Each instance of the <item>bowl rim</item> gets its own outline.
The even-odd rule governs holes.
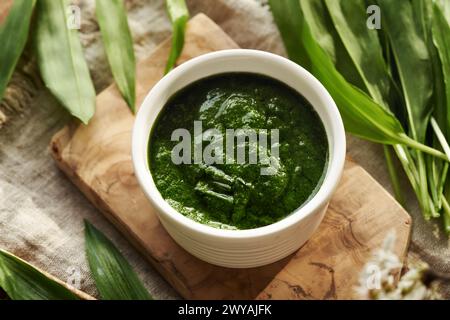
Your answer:
[[[143,101],[136,116],[132,133],[132,160],[136,176],[143,191],[161,217],[179,225],[198,235],[223,239],[254,239],[278,233],[294,226],[302,220],[309,216],[328,203],[340,180],[344,168],[346,148],[345,132],[341,116],[335,103],[331,96],[322,84],[310,73],[299,65],[279,55],[263,51],[248,49],[229,49],[204,54],[191,59],[177,67],[167,74],[153,86]],[[240,59],[243,58],[252,58],[272,61],[293,69],[295,73],[310,85],[323,100],[325,105],[325,111],[330,117],[332,123],[331,128],[325,128],[329,145],[334,144],[333,151],[329,151],[326,173],[316,193],[300,207],[282,219],[269,225],[252,229],[237,230],[221,229],[206,225],[186,217],[171,207],[161,195],[155,184],[148,165],[148,145],[150,134],[155,121],[150,124],[148,131],[144,128],[149,124],[147,119],[154,100],[162,90],[167,90],[175,80],[190,70],[212,60],[229,59]],[[279,81],[284,82],[276,76],[262,72],[260,73]],[[143,146],[147,155],[143,160],[142,153]],[[209,76],[205,76],[189,82],[191,83]],[[317,113],[317,106],[310,102]],[[324,119],[319,115],[323,124],[326,127]],[[228,73],[226,71],[212,74]],[[158,111],[158,116],[163,108]],[[293,88],[302,95],[297,89]]]

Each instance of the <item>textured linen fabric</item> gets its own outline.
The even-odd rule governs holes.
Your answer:
[[[4,122],[0,132],[0,247],[10,251],[59,278],[96,297],[98,294],[89,273],[85,256],[83,219],[87,219],[104,232],[115,243],[137,272],[153,296],[158,299],[180,298],[177,294],[151,266],[89,202],[57,168],[50,155],[48,148],[50,137],[71,119],[45,89],[39,78],[34,59],[29,49],[21,60],[5,98],[0,107],[0,123]],[[199,12],[204,12],[223,28],[241,47],[264,50],[285,55],[282,43],[265,1],[259,0],[187,0],[192,17]],[[128,15],[138,59],[147,56],[155,46],[170,34],[171,28],[163,0],[126,0]],[[450,272],[450,243],[439,228],[439,223],[428,223],[423,220],[412,193],[405,182],[405,188],[408,192],[408,208],[413,218],[413,234],[410,251],[411,259],[424,259],[440,272]],[[98,27],[94,16],[94,0],[73,1],[80,6],[82,15],[81,38],[97,92],[108,86],[112,79],[104,53]],[[382,185],[391,190],[380,146],[348,136],[348,153],[372,174]]]

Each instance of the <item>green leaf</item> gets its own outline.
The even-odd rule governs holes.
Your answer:
[[[131,110],[135,111],[135,99],[136,94],[135,83],[135,71],[136,67],[132,36],[129,28],[123,0],[96,0],[96,14],[105,47],[107,57],[116,83],[119,89]]]
[[[295,34],[288,30],[295,30],[295,26],[302,25],[302,39],[301,44],[305,50],[311,62],[311,71],[323,84],[328,90],[334,99],[338,106],[344,122],[347,131],[355,135],[368,140],[385,144],[404,144],[413,148],[418,149],[435,156],[444,159],[448,158],[441,152],[417,142],[406,135],[400,123],[391,112],[376,103],[365,93],[348,82],[346,80],[335,67],[332,60],[316,41],[312,34],[309,26],[307,22],[306,13],[302,12],[306,15],[303,21],[303,14],[292,15],[293,19],[298,19],[298,21],[291,21],[285,25],[285,29],[280,29],[280,32],[284,33],[283,40],[291,36],[295,38]],[[274,15],[279,15],[279,19],[288,14],[286,6],[273,11]],[[317,3],[310,0],[302,0],[300,4],[303,11],[305,3]],[[315,21],[319,20],[319,15]]]
[[[90,268],[98,290],[103,300],[148,300],[152,299],[151,297],[127,261],[123,257],[110,240],[106,238],[103,234],[88,222],[85,220],[85,230],[86,252]]]
[[[334,63],[341,65],[347,71],[352,64],[342,44],[337,42],[338,36],[333,30],[333,26],[323,13],[327,13],[322,1],[308,0],[300,1],[301,10],[293,4],[296,0],[284,0],[284,7],[276,1],[269,2],[272,6],[277,2],[276,10],[272,7],[272,11],[275,16],[275,20],[281,20],[290,13],[292,18],[285,21],[281,31],[284,41],[289,38],[291,43],[298,41],[296,33],[291,31],[301,26],[300,42],[308,57],[311,64],[310,68],[313,73],[326,87],[336,102],[343,118],[346,130],[357,136],[368,139],[372,141],[390,144],[398,143],[403,130],[400,124],[392,114],[375,103],[363,92],[350,84],[339,72],[334,65]],[[296,15],[292,10],[298,10]],[[289,45],[285,43],[286,48]]]
[[[408,116],[409,131],[412,137],[420,142],[424,141],[427,128],[432,110],[432,105],[430,102],[433,91],[433,76],[431,63],[426,40],[426,35],[423,31],[423,23],[417,23],[416,18],[419,16],[413,12],[413,8],[410,1],[400,1],[378,0],[381,9],[383,20],[383,30],[388,35],[400,78]],[[422,17],[419,21],[423,21]]]
[[[364,85],[367,91],[374,101],[385,108],[390,110],[391,104],[394,108],[399,104],[395,85],[390,76],[390,72],[386,65],[383,55],[383,49],[376,30],[371,30],[366,27],[367,18],[365,12],[365,0],[325,0],[329,12],[340,37],[359,74],[363,80]],[[410,181],[413,186],[418,185],[414,190],[421,201],[421,207],[426,211],[430,211],[429,206],[429,198],[427,186],[423,181],[426,181],[425,170],[423,166],[423,159],[419,159],[419,172],[423,175],[419,177],[420,184],[415,181]],[[395,170],[393,167],[387,147],[385,147],[385,153],[388,169],[397,198],[400,199],[400,189]],[[402,153],[407,153],[409,149],[399,146],[394,149],[397,153],[401,150]],[[411,171],[411,167],[406,162],[402,162],[405,171]],[[412,172],[408,172],[407,177],[413,177]],[[426,27],[424,22],[424,31]]]
[[[370,30],[366,25],[367,17],[365,13],[366,9],[364,0],[325,0],[326,5],[333,21],[336,29],[354,65],[364,84],[364,90],[379,104],[389,107],[390,97],[391,82],[388,71],[383,56],[383,50],[376,30]]]
[[[5,251],[0,249],[0,286],[8,295],[12,300],[78,300],[79,298],[71,291],[59,283],[49,278],[44,274],[32,266],[21,259]]]
[[[378,0],[382,13],[383,21],[383,29],[389,39],[400,80],[407,112],[409,134],[412,138],[421,143],[425,142],[426,133],[433,110],[432,97],[434,88],[433,84],[434,78],[428,44],[428,15],[426,6],[423,0],[413,1],[400,1]],[[438,217],[439,215],[430,204],[430,197],[428,193],[428,181],[425,160],[422,153],[418,152],[416,154],[419,177],[419,184],[421,192],[419,200],[425,218]]]
[[[366,94],[346,81],[341,74],[337,71],[329,57],[316,42],[313,38],[311,33],[307,29],[303,35],[303,40],[309,56],[312,62],[312,69],[314,74],[324,85],[328,90],[338,105],[345,124],[346,130],[357,136],[376,142],[387,144],[394,144],[403,143],[405,134],[401,125],[395,117],[389,111],[377,104]]]
[[[441,70],[436,70],[436,73],[441,72],[440,74],[443,79],[444,86],[438,94],[442,96],[444,101],[442,106],[443,112],[447,111],[447,120],[444,126],[440,123],[442,127],[446,128],[443,132],[447,132],[447,139],[449,139],[450,123],[450,51],[450,23],[446,19],[440,7],[435,4],[433,8],[432,31],[434,45],[436,46],[440,61]],[[439,78],[437,84],[441,83]]]
[[[433,2],[441,11],[448,24],[450,24],[450,1],[446,0],[434,0]]]
[[[450,137],[450,40],[448,37],[450,30],[450,2],[441,3],[437,0],[432,7],[432,17],[431,21],[432,37],[432,41],[435,47],[433,58],[433,67],[435,78],[435,85],[436,107],[435,113],[439,125],[435,131],[439,138],[439,130],[441,130],[448,141]],[[450,235],[450,215],[447,207],[443,207],[444,224],[447,232]],[[442,189],[446,183],[447,173],[441,175],[440,183],[438,185],[438,196],[442,191]],[[443,136],[440,140],[445,140]],[[442,146],[447,146],[441,142]],[[438,202],[440,205],[442,202]]]
[[[435,199],[436,209],[441,207],[439,197],[445,179],[437,176],[441,173],[445,176],[448,169],[448,157],[440,151],[425,144],[425,137],[433,107],[433,71],[431,61],[432,57],[428,50],[430,35],[430,3],[424,0],[385,1],[383,6],[390,6],[389,24],[396,24],[395,13],[401,15],[398,24],[385,33],[369,30],[366,25],[367,19],[365,8],[372,0],[297,0],[301,9],[301,13],[293,14],[286,4],[287,0],[279,2],[277,10],[272,10],[278,23],[284,42],[293,43],[289,46],[306,51],[310,64],[309,70],[320,80],[330,93],[338,106],[348,132],[368,140],[392,145],[418,198],[426,218],[439,216],[432,202]],[[434,188],[434,184],[427,185],[427,167],[422,152],[432,155],[430,166],[434,172],[434,180],[439,186],[431,198],[428,187]],[[397,195],[400,195],[400,188],[389,150],[385,147],[387,161]],[[402,120],[412,137],[406,135],[402,125],[396,116]],[[302,41],[296,43],[297,33],[301,33]],[[404,60],[399,68],[399,55]],[[296,55],[288,50],[291,59]],[[386,10],[382,10],[382,17],[385,17]],[[417,69],[411,61],[419,64]],[[399,98],[404,98],[406,107]],[[413,49],[412,57],[407,57]],[[384,21],[383,30],[388,24]],[[424,74],[416,75],[418,70]],[[442,4],[443,0],[434,0]],[[397,86],[396,80],[402,85]]]
[[[393,147],[385,145],[384,144],[383,148],[386,164],[390,178],[392,187],[394,192],[395,198],[404,208],[405,206],[405,201],[402,188],[400,184],[400,180],[398,174],[398,172],[394,163],[393,154]]]
[[[310,62],[305,49],[302,44],[301,40],[302,28],[303,27],[302,18],[298,18],[301,13],[299,0],[269,0],[269,4],[275,21],[277,25],[284,43],[285,47],[290,59],[308,70],[310,67]]]
[[[431,122],[433,130],[440,141],[445,140],[444,135],[441,133],[446,132],[447,107],[445,104],[444,82],[442,74],[441,65],[437,50],[433,42],[432,30],[433,18],[433,2],[426,0],[411,0],[411,3],[414,16],[414,20],[418,26],[418,32],[423,35],[424,42],[426,43],[428,49],[434,85],[434,94],[429,102],[433,107],[433,114],[437,120],[432,118]],[[424,177],[425,173],[428,181],[429,191],[432,197],[435,211],[440,210],[442,206],[440,186],[444,183],[446,178],[446,170],[442,170],[448,166],[448,163],[429,157],[425,157],[426,167],[426,173],[422,167],[423,157],[419,154],[417,158],[420,171],[420,182],[426,179]],[[440,144],[434,136],[429,141],[432,146],[439,148]],[[442,174],[445,174],[441,179],[437,176]],[[439,216],[436,211],[433,216]],[[438,121],[442,128],[438,127]],[[421,202],[421,207],[425,207]],[[422,197],[418,199],[426,199]]]
[[[331,59],[338,72],[349,82],[367,93],[364,83],[341,40],[337,32],[325,5],[324,1],[320,0],[302,0],[300,2],[305,22],[308,26],[315,40]]]
[[[52,93],[71,114],[80,119],[86,125],[95,112],[95,91],[83,53],[77,30],[69,29],[68,25],[67,10],[69,2],[65,0],[39,0],[37,3],[37,18],[36,43],[38,63],[42,77],[46,85]]]
[[[173,28],[172,41],[172,45],[165,71],[167,73],[174,68],[176,62],[178,58],[181,54],[184,44],[185,32],[186,25],[189,18],[189,13],[184,0],[166,0],[167,9]]]
[[[389,74],[389,70],[384,62],[383,49],[376,30],[369,30],[366,25],[367,19],[364,0],[318,0],[301,1],[303,13],[315,39],[332,59],[336,68],[344,77],[348,81],[370,95],[373,100],[389,111],[389,104],[396,100],[395,88]],[[388,169],[397,199],[401,204],[403,202],[399,180],[394,167],[389,147],[385,146],[384,150]]]
[[[27,41],[31,18],[35,3],[35,0],[15,0],[6,19],[6,20],[0,28],[0,41],[1,45],[0,54],[0,100],[2,99],[8,83],[11,77]]]
[[[450,114],[448,111],[446,96],[446,87],[444,77],[444,72],[442,64],[437,47],[435,43],[436,34],[432,34],[431,41],[430,52],[432,63],[434,79],[434,108],[433,115],[436,119],[442,131],[448,140],[450,137],[450,117],[449,119]]]

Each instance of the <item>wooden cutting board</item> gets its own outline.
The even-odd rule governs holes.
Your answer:
[[[134,175],[131,159],[131,134],[134,118],[114,85],[97,95],[97,113],[87,126],[73,123],[56,134],[51,143],[52,153],[58,165],[89,199],[130,241],[183,297],[193,299],[343,299],[355,297],[354,288],[358,281],[359,274],[365,264],[382,244],[388,232],[394,230],[397,236],[395,251],[403,260],[408,244],[411,226],[410,217],[392,197],[360,166],[348,160],[340,186],[333,198],[324,220],[312,238],[295,254],[281,261],[264,267],[248,269],[228,269],[211,265],[201,261],[186,252],[173,241],[158,221],[154,210],[142,192]],[[180,62],[208,52],[238,47],[216,24],[204,15],[199,14],[189,22],[185,47]],[[167,40],[137,66],[137,102],[138,106],[152,86],[162,77],[171,42]]]

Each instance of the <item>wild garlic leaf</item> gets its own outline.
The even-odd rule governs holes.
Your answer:
[[[0,53],[0,101],[3,97],[4,93],[27,41],[32,13],[35,5],[36,0],[15,0],[5,21],[0,27],[0,42],[1,46]]]
[[[450,1],[446,0],[434,0],[433,3],[434,4],[440,9],[448,24],[450,24]]]
[[[109,239],[87,221],[85,221],[85,231],[86,253],[90,268],[92,274],[101,297],[105,300],[148,300],[152,299],[140,280],[129,264]]]
[[[12,300],[78,300],[79,298],[71,291],[62,285],[49,278],[44,274],[26,262],[10,253],[0,249],[0,286],[8,295]]]
[[[433,83],[434,79],[428,43],[428,33],[426,9],[424,1],[414,3],[407,1],[400,1],[378,0],[382,12],[384,31],[389,38],[400,80],[407,112],[408,122],[408,131],[411,137],[421,143],[425,142],[426,134],[433,109],[432,97],[434,88]],[[428,184],[426,164],[423,154],[417,151],[416,155],[419,178],[419,184],[421,192],[419,201],[425,218],[440,216],[435,210],[434,206],[430,205],[430,197],[428,193]]]
[[[427,128],[432,110],[431,97],[433,93],[433,78],[432,67],[426,41],[426,36],[423,31],[423,24],[417,23],[411,2],[406,1],[377,0],[381,8],[383,20],[383,31],[388,35],[395,60],[401,83],[408,116],[409,131],[412,137],[420,142],[424,142]]]
[[[366,6],[364,0],[325,0],[326,6],[339,36],[364,83],[365,89],[376,102],[389,108],[391,84],[389,74],[383,56],[383,51],[378,36],[377,30],[371,30],[367,28],[366,23],[367,19],[366,14]]]
[[[391,81],[389,71],[384,62],[383,49],[378,39],[377,30],[369,30],[366,26],[367,17],[365,11],[365,4],[363,0],[332,1],[314,0],[305,0],[300,2],[305,19],[315,39],[330,57],[336,68],[344,77],[349,82],[370,95],[382,107],[389,109],[389,102],[395,100],[395,88],[391,88]],[[399,186],[399,180],[394,169],[389,147],[384,146],[386,161],[397,198],[401,202],[403,202]]]
[[[135,101],[136,97],[135,80],[135,71],[136,67],[132,36],[131,35],[126,14],[126,10],[124,5],[123,0],[96,0],[96,13],[107,57],[116,83],[121,93],[131,110],[135,113]]]
[[[178,58],[181,54],[184,45],[185,31],[187,22],[189,18],[189,13],[186,4],[184,0],[166,0],[167,9],[170,19],[172,23],[173,30],[172,37],[172,44],[167,63],[165,73],[167,73],[173,69]]]
[[[387,144],[394,144],[403,143],[405,137],[403,129],[401,125],[395,117],[389,111],[377,104],[368,96],[362,91],[348,83],[341,74],[337,71],[329,57],[321,47],[317,44],[309,30],[303,32],[303,40],[313,65],[312,69],[314,74],[324,85],[328,90],[337,104],[343,118],[346,130],[357,136],[376,142]]]
[[[443,79],[443,87],[439,93],[442,97],[444,101],[443,108],[447,112],[445,126],[447,134],[447,139],[449,139],[450,123],[450,40],[449,36],[450,34],[450,24],[445,17],[441,7],[435,4],[433,7],[432,34],[434,45],[436,46],[440,61],[441,70],[436,70],[436,72],[441,71],[441,75]]]
[[[290,59],[308,70],[310,67],[310,62],[305,49],[303,45],[302,46],[301,36],[303,25],[303,19],[298,16],[302,14],[300,7],[300,2],[297,0],[269,0],[269,4],[275,21],[277,25],[284,43],[285,47]]]
[[[66,11],[69,5],[69,1],[65,0],[39,0],[37,3],[37,12],[36,43],[38,63],[42,77],[46,86],[59,101],[71,114],[87,124],[95,112],[95,91],[83,53],[82,47],[78,35],[78,30],[69,28],[67,15]]]
[[[342,42],[334,26],[323,0],[302,0],[300,2],[301,8],[305,23],[307,24],[315,40],[327,54],[328,54],[337,70],[341,73],[348,82],[356,86],[367,93],[364,83]]]
[[[438,3],[426,0],[412,0],[413,9],[418,17],[418,20],[421,21],[422,31],[425,34],[429,52],[433,72],[434,94],[431,102],[434,106],[433,115],[440,127],[440,129],[446,137],[448,133],[447,128],[448,121],[447,120],[447,107],[445,95],[445,89],[444,78],[441,61],[437,47],[435,43],[435,37],[433,34],[433,3]],[[436,147],[435,141],[432,141]]]
[[[306,19],[303,19],[303,14],[292,15],[293,19],[298,19],[298,21],[291,21],[289,25],[284,29],[280,29],[280,33],[284,33],[283,39],[293,36],[292,42],[295,38],[295,34],[289,31],[289,26],[302,25],[302,45],[305,49],[311,64],[311,71],[318,78],[331,94],[338,106],[342,116],[347,131],[355,135],[368,140],[385,144],[404,144],[414,148],[420,149],[426,152],[441,158],[445,158],[445,155],[438,151],[418,143],[407,136],[397,118],[390,112],[381,106],[377,104],[366,94],[361,90],[349,83],[339,72],[334,65],[332,58],[329,55],[316,41],[307,22],[314,21],[312,13],[310,20],[306,16],[304,4],[317,3],[312,0],[302,0],[300,4]],[[282,7],[272,13],[280,15],[280,20],[283,14],[287,15],[287,6]]]

